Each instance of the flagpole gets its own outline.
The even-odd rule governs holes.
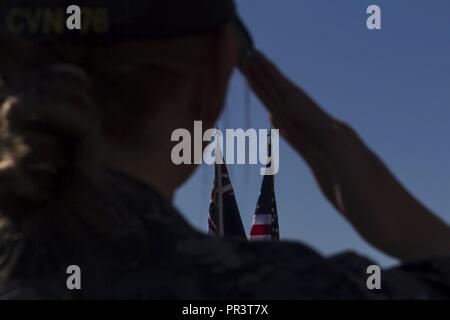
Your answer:
[[[224,238],[224,227],[223,206],[223,194],[222,189],[223,191],[222,180],[222,172],[220,164],[217,163],[217,160],[223,155],[220,151],[220,145],[219,140],[217,137],[218,131],[216,127],[216,163],[215,163],[217,182],[218,194],[218,198],[219,230],[219,235]]]
[[[271,161],[271,166],[275,166],[275,159],[273,158],[272,149],[272,130],[273,128],[272,125],[269,131],[269,149]],[[276,226],[277,230],[273,236],[272,241],[276,242],[280,240],[280,234],[278,220],[278,216],[277,219],[277,224]],[[273,175],[271,176],[272,182],[272,188],[273,201],[275,201],[275,190],[274,192],[275,184],[275,175]]]
[[[267,152],[268,160],[269,160],[270,157],[270,162],[268,161],[268,162],[266,166],[266,175],[267,173],[267,169],[274,165],[274,160],[272,156],[272,130],[273,128],[272,125],[268,131],[268,147]],[[270,167],[269,165],[270,164]]]
[[[219,234],[222,238],[224,235],[224,228],[223,221],[224,223],[223,214],[223,199],[222,186],[222,182],[220,166],[216,164],[216,173],[218,177],[218,199],[219,227]]]

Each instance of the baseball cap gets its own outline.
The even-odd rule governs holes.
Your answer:
[[[128,40],[147,40],[191,35],[212,33],[219,30],[227,23],[231,21],[238,21],[234,0],[108,0],[81,0],[77,1],[57,0],[0,0],[0,30],[8,35],[19,36],[47,42],[72,42],[92,44]],[[78,6],[81,10],[81,29],[75,29],[71,30],[66,26],[67,20],[72,14],[66,10],[73,5]],[[242,22],[236,22],[237,28],[244,28]],[[241,33],[249,36],[246,30]]]

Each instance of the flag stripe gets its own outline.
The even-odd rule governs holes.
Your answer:
[[[270,225],[272,222],[272,215],[270,214],[255,214],[253,222],[254,225]]]
[[[251,231],[251,235],[262,235],[267,234],[271,235],[272,233],[272,226],[270,225],[261,225],[255,224],[257,225],[253,225]]]
[[[231,184],[229,184],[227,185],[222,187],[222,194],[224,194],[230,191],[231,190],[233,190],[233,188]]]
[[[250,238],[251,240],[255,240],[259,241],[264,240],[272,240],[272,236],[270,234],[268,235],[251,235]]]

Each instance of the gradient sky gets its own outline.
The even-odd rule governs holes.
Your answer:
[[[389,0],[384,1],[348,0],[237,0],[240,13],[253,34],[257,46],[264,52],[293,80],[300,85],[330,113],[350,123],[412,193],[444,219],[450,223],[450,89],[450,0]],[[348,250],[354,250],[373,259],[383,265],[391,265],[395,261],[368,245],[330,205],[321,194],[308,168],[303,161],[286,143],[282,141],[280,152],[280,171],[276,178],[276,188],[281,235],[283,239],[302,241],[326,255]],[[214,169],[204,164],[177,194],[176,205],[194,226],[205,231]],[[249,231],[260,185],[259,166],[236,166],[228,166],[244,224]],[[226,109],[219,123],[221,128],[244,128],[249,124],[245,119],[245,87],[243,78],[236,72],[231,85]],[[251,106],[251,128],[269,128],[268,115],[259,101],[253,95]],[[380,5],[382,12],[382,31],[369,31],[366,27],[366,8],[372,4]]]

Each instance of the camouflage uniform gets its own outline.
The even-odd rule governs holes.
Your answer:
[[[410,298],[426,299],[450,297],[450,257],[443,257],[415,263],[384,271],[382,275],[382,290],[369,291],[366,286],[366,267],[374,263],[350,252],[326,259],[301,243],[283,242],[279,243],[247,242],[229,239],[225,240],[210,237],[193,229],[181,216],[156,193],[144,184],[120,173],[108,171],[107,180],[108,190],[94,190],[95,186],[85,187],[106,210],[108,217],[97,221],[107,227],[101,232],[95,226],[96,212],[91,210],[89,214],[79,214],[90,210],[74,207],[77,214],[61,213],[59,220],[53,216],[28,218],[28,230],[12,219],[6,219],[0,229],[0,299],[48,298],[69,299],[75,298],[86,299],[120,298],[125,299],[365,299]],[[79,265],[82,271],[82,290],[69,291],[66,286],[66,267],[73,264]]]

